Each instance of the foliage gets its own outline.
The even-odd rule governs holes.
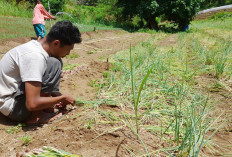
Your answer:
[[[49,10],[48,3],[48,1],[49,1],[50,9],[52,14],[54,14],[58,12],[63,10],[65,4],[65,0],[48,0],[43,0],[42,3],[47,10]],[[10,1],[12,4],[20,6],[24,8],[25,9],[33,9],[37,2],[36,0],[12,0],[8,0],[8,2]]]
[[[165,14],[166,18],[170,21],[173,21],[178,24],[179,27],[182,31],[185,26],[190,24],[190,23],[193,19],[196,14],[200,9],[201,3],[205,1],[203,0],[168,0],[168,4],[167,4],[168,8],[167,7]],[[169,8],[172,11],[168,11],[168,9]]]
[[[158,29],[157,21],[155,19],[160,16],[164,15],[165,19],[172,21],[178,25],[180,29],[182,29],[187,25],[188,25],[200,8],[201,5],[204,0],[165,0],[167,1],[159,0],[149,0],[144,2],[143,0],[138,0],[134,1],[130,0],[126,1],[122,0],[119,0],[117,4],[118,7],[122,7],[123,8],[123,12],[124,18],[130,18],[130,19],[137,15],[142,19],[146,20],[148,28]],[[144,25],[142,22],[140,25]]]
[[[112,24],[116,22],[116,15],[121,11],[114,8],[112,7],[114,6],[108,5],[98,4],[100,5],[94,6],[77,5],[74,7],[75,6],[66,5],[65,10],[65,12],[71,13],[74,18],[77,19],[78,22],[87,23],[97,23]]]
[[[16,2],[13,2],[13,1],[10,3],[5,0],[0,0],[0,15],[9,16],[16,16],[27,17],[31,17],[33,16],[32,12],[34,12],[30,9],[26,7],[28,6],[26,4],[24,5],[18,5],[17,7]]]
[[[96,6],[96,5],[98,1],[99,0],[77,0],[77,4],[80,5],[92,6]]]
[[[42,2],[44,6],[47,10],[48,11],[49,11],[49,7],[50,6],[50,10],[52,14],[57,14],[55,13],[63,11],[65,3],[65,0],[47,0],[43,0],[43,2]],[[48,1],[49,1],[49,5],[48,7]]]
[[[203,4],[202,9],[212,8],[215,7],[219,7],[220,6],[232,4],[232,0],[205,0],[204,2],[204,6]]]

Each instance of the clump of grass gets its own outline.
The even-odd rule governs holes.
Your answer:
[[[22,146],[28,146],[32,141],[30,136],[23,136],[25,137],[20,137],[20,140],[22,140]]]
[[[68,55],[65,57],[68,59],[74,59],[79,57],[80,56],[76,53],[72,53]]]
[[[93,51],[88,51],[87,54],[93,54]]]
[[[203,97],[203,96],[197,94],[193,95],[191,102],[186,101],[188,98],[189,94],[190,95],[189,91],[191,91],[182,84],[178,84],[174,90],[173,92],[175,93],[174,98],[174,105],[175,107],[172,114],[171,115],[170,120],[171,120],[169,125],[168,126],[162,134],[165,134],[169,129],[171,127],[174,133],[174,142],[175,140],[177,146],[174,150],[175,153],[171,155],[184,156],[198,156],[202,148],[206,143],[209,139],[205,139],[206,134],[209,130],[211,127],[213,122],[211,122],[208,117],[207,119],[208,114],[207,103],[208,103],[208,99]]]
[[[73,69],[79,65],[76,64],[68,64],[64,65],[62,70],[65,70],[63,71],[68,70],[75,70]]]
[[[21,131],[23,126],[25,126],[25,125],[20,123],[16,126],[13,126],[7,129],[6,132],[10,134],[14,134],[17,133]]]
[[[86,122],[85,126],[87,129],[91,129],[93,125],[93,124],[97,123],[95,122],[95,118],[90,118],[92,119],[88,119]]]
[[[218,56],[215,60],[215,65],[214,63],[216,73],[215,76],[218,80],[223,74],[225,70],[227,59],[227,53],[223,53],[222,55]]]
[[[103,74],[103,76],[104,78],[108,78],[109,76],[110,75],[108,71],[104,71]]]

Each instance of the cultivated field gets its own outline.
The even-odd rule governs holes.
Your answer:
[[[72,111],[53,123],[44,125],[42,127],[26,126],[8,121],[5,117],[0,116],[0,156],[16,156],[16,153],[45,146],[49,146],[61,149],[71,153],[85,157],[102,157],[155,156],[232,156],[232,83],[231,76],[232,70],[231,27],[232,21],[227,19],[223,21],[197,21],[192,24],[189,31],[171,34],[162,32],[152,33],[131,33],[121,30],[101,30],[82,33],[83,42],[76,45],[70,55],[63,59],[64,63],[63,71],[64,75],[61,81],[61,92],[74,96],[77,102]],[[1,34],[5,34],[0,41],[0,58],[13,47],[31,40],[33,30],[28,31],[26,35],[12,38],[6,34],[14,34],[19,31],[0,27]],[[1,17],[5,20],[14,20],[9,17]]]

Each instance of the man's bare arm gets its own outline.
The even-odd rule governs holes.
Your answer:
[[[45,109],[51,107],[52,107],[56,104],[60,102],[61,102],[64,104],[74,104],[75,102],[75,100],[71,97],[66,95],[62,95],[55,97],[42,97],[40,96],[41,88],[41,84],[40,82],[28,81],[30,82],[25,82],[26,101],[26,106],[29,111],[33,111]]]

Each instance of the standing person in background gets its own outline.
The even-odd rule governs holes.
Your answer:
[[[45,20],[43,19],[52,19],[56,20],[56,16],[53,16],[48,13],[42,4],[42,0],[37,0],[37,4],[34,9],[33,16],[33,20],[32,20],[34,28],[37,38],[37,40],[38,40],[42,39],[45,35],[46,34],[45,27]]]

